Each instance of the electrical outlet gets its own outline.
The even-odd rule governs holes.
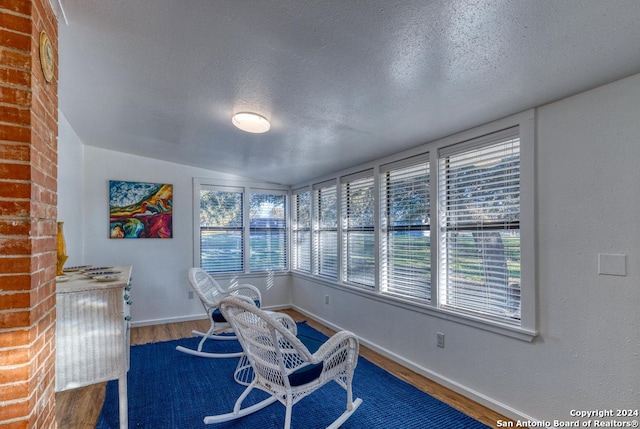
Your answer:
[[[329,305],[329,295],[325,295],[325,304],[328,305]]]
[[[194,291],[188,291],[188,299],[194,299]]]
[[[444,333],[437,332],[437,347],[444,348]]]

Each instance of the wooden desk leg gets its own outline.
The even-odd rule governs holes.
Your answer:
[[[128,407],[127,384],[127,376],[126,374],[118,379],[119,401],[119,411],[120,429],[128,429]]]

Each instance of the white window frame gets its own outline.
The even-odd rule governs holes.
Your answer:
[[[290,262],[289,252],[290,244],[289,235],[290,237],[289,218],[290,215],[289,210],[290,200],[288,191],[282,190],[277,190],[253,188],[245,189],[245,195],[247,203],[247,210],[248,214],[247,225],[247,235],[249,239],[249,255],[248,259],[249,263],[248,271],[253,273],[260,272],[283,271],[288,271]],[[251,265],[251,259],[252,251],[251,243],[252,233],[263,230],[267,233],[275,230],[284,232],[283,242],[281,243],[284,247],[284,251],[281,256],[283,259],[283,264],[276,267],[256,268]],[[251,227],[251,221],[252,219],[250,214],[251,208],[250,202],[253,195],[267,195],[280,196],[284,197],[284,206],[283,211],[284,219],[284,224],[283,228],[261,228]]]
[[[225,235],[231,233],[235,235],[239,235],[239,240],[234,240],[234,242],[239,244],[241,248],[241,254],[244,255],[247,244],[245,238],[246,219],[245,217],[247,213],[245,209],[246,203],[244,196],[244,187],[210,185],[206,184],[201,186],[198,191],[198,237],[197,241],[199,250],[200,264],[197,266],[202,267],[202,226],[200,226],[200,203],[201,191],[211,191],[219,193],[229,193],[239,195],[239,203],[242,209],[240,214],[242,221],[239,226],[231,227],[214,227],[215,231],[221,232]],[[208,271],[209,273],[217,275],[220,274],[235,274],[245,272],[246,266],[246,261],[244,257],[240,257],[238,263],[238,269],[232,269],[221,271]],[[230,268],[235,265],[231,265],[230,261],[236,258],[224,258],[223,266]],[[205,270],[210,267],[203,267]]]
[[[439,217],[439,308],[496,320],[502,323],[520,326],[519,304],[516,308],[510,308],[508,297],[515,294],[507,279],[507,258],[504,252],[502,235],[508,231],[520,230],[520,206],[519,202],[520,186],[520,143],[518,127],[513,127],[472,140],[441,148],[438,155],[439,161]],[[454,259],[483,261],[464,268],[452,263]],[[513,158],[517,150],[518,163],[517,176],[510,164],[505,163],[505,157]],[[509,193],[492,194],[496,184],[503,191],[509,189]],[[469,234],[473,236],[473,245],[459,238]],[[491,203],[496,195],[499,201],[508,205],[495,205]],[[486,178],[499,177],[499,182],[487,182]],[[468,174],[448,178],[451,173],[460,174],[461,170]],[[495,167],[500,167],[500,176],[495,176]],[[499,208],[508,208],[507,217]],[[506,198],[518,195],[518,199]],[[517,277],[518,287],[521,280]]]
[[[340,281],[341,266],[340,249],[340,213],[339,208],[340,190],[336,179],[324,182],[313,185],[312,202],[312,227],[313,231],[312,238],[312,274],[322,278],[338,282]],[[335,208],[336,222],[335,230],[336,234],[336,259],[335,276],[323,272],[320,251],[320,235],[324,229],[320,224],[320,214],[321,206],[318,200],[318,195],[322,193],[322,190],[331,188],[335,189],[335,194],[336,204]],[[332,228],[327,231],[332,231]]]
[[[290,233],[289,216],[290,194],[288,186],[258,182],[197,177],[193,179],[192,209],[193,229],[193,266],[201,268],[200,230],[200,190],[208,188],[222,190],[226,189],[239,190],[243,193],[243,271],[239,272],[233,271],[216,273],[216,275],[225,276],[232,276],[238,274],[248,274],[263,273],[270,270],[251,271],[250,264],[250,225],[249,202],[251,193],[266,193],[281,194],[286,196],[285,209],[287,226],[286,255],[287,267],[283,270],[275,270],[272,272],[288,272],[288,266],[290,259]]]
[[[313,193],[309,186],[304,188],[294,189],[292,193],[290,206],[291,210],[290,218],[291,230],[290,234],[291,238],[290,267],[292,271],[298,271],[307,274],[311,274],[313,267],[313,258],[312,254],[313,242],[313,210]],[[306,249],[303,249],[304,253],[308,255],[308,269],[301,269],[297,247],[299,234],[307,232],[309,236],[309,244]],[[309,214],[308,225],[304,226],[298,225],[299,215],[299,195],[307,194],[309,199],[308,216]]]
[[[373,169],[368,170],[341,177],[340,182],[340,198],[338,202],[338,208],[340,215],[340,219],[339,226],[341,233],[339,248],[342,263],[341,278],[343,282],[354,286],[372,290],[376,287],[378,276],[378,253],[374,251],[372,258],[373,265],[371,274],[372,278],[365,281],[358,281],[350,276],[351,262],[350,256],[356,256],[356,254],[351,254],[349,242],[352,233],[363,232],[371,228],[371,237],[373,241],[372,245],[373,249],[377,249],[377,203],[376,205],[377,195],[375,181],[375,177]],[[351,227],[349,219],[349,206],[351,202],[350,189],[355,184],[359,188],[355,190],[368,189],[373,199],[371,206],[372,225],[366,227],[366,230],[359,227]]]
[[[396,251],[403,252],[394,245],[396,241],[388,236],[395,231],[403,231],[412,234],[429,234],[429,242],[431,242],[431,220],[423,218],[421,223],[404,226],[391,226],[389,199],[388,179],[390,174],[409,168],[416,169],[424,167],[429,178],[422,191],[426,193],[427,204],[429,208],[429,218],[433,218],[431,203],[431,174],[429,158],[430,154],[426,153],[385,164],[380,167],[380,190],[379,194],[380,206],[380,244],[379,249],[380,267],[379,271],[381,293],[399,297],[403,299],[416,300],[422,303],[429,303],[431,299],[432,269],[431,271],[432,261],[428,261],[430,271],[424,299],[419,297],[421,286],[419,278],[426,275],[410,266],[394,269],[392,260]],[[432,250],[429,246],[429,255]]]
[[[520,235],[521,257],[521,282],[520,286],[521,314],[520,325],[516,326],[489,319],[440,308],[436,309],[444,317],[451,318],[462,323],[521,339],[529,341],[538,334],[537,315],[535,228],[535,112],[533,109],[448,137],[437,142],[436,146],[431,149],[434,155],[442,148],[478,139],[509,128],[518,127],[518,133],[520,140]],[[432,240],[432,255],[436,256],[432,262],[432,273],[439,268],[438,243],[440,235],[437,240]],[[437,174],[439,161],[438,156],[431,156],[432,174]],[[437,195],[439,184],[438,180],[432,180],[432,195]],[[438,303],[437,288],[432,288],[433,303]],[[436,209],[439,213],[440,209],[438,202],[431,200],[437,204]]]

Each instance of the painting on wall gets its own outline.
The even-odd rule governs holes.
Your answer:
[[[172,210],[173,184],[163,184],[121,181],[109,181],[110,236],[110,238],[172,238]]]

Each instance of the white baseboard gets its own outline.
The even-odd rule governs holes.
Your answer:
[[[391,351],[381,347],[360,337],[360,343],[389,359],[417,373],[462,395],[510,419],[524,421],[536,421],[536,419],[526,415],[506,405],[470,388],[419,365],[398,355]],[[302,314],[311,318],[335,331],[339,331],[344,329],[322,318],[299,307],[292,305],[291,307]]]
[[[207,316],[204,312],[199,314],[184,316],[169,318],[155,319],[151,319],[139,321],[134,321],[131,323],[131,327],[137,327],[148,326],[171,323],[176,323],[196,320],[200,320],[207,319]],[[284,309],[292,308],[293,305],[287,304],[285,305],[279,305],[275,306],[263,307],[264,310],[276,311]]]
[[[170,318],[154,319],[150,319],[141,321],[135,321],[131,323],[131,327],[137,327],[157,325],[162,324],[183,322],[187,321],[200,320],[207,319],[207,315],[203,313],[200,314],[185,316]]]

